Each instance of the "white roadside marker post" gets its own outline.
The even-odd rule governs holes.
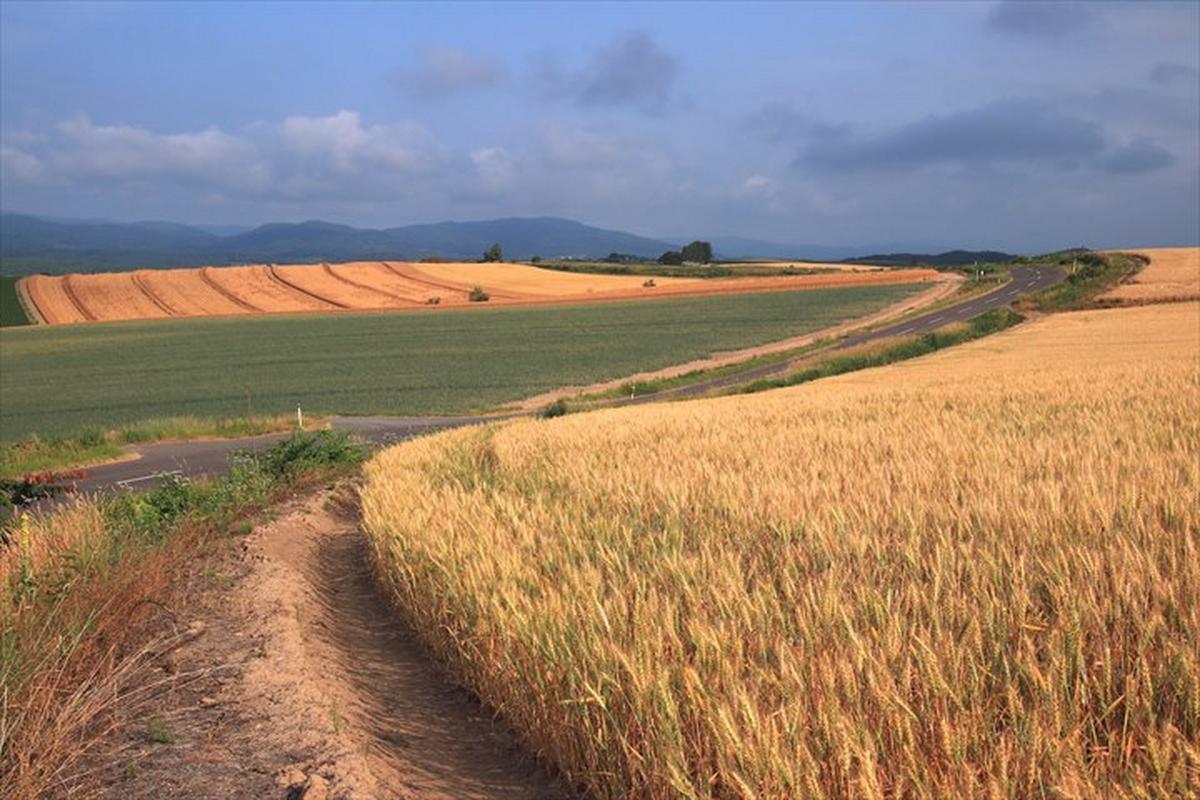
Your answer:
[[[297,406],[297,426],[299,430],[303,430],[303,418],[301,408],[299,404]]]

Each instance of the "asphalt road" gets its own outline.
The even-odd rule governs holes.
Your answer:
[[[240,439],[153,443],[132,448],[139,458],[88,468],[85,476],[75,482],[74,488],[83,494],[123,489],[145,489],[159,483],[165,475],[174,474],[190,477],[215,476],[228,469],[230,457],[235,451],[265,449],[289,435],[276,433]],[[1013,267],[1011,281],[1000,288],[962,303],[944,308],[888,326],[847,338],[830,349],[837,350],[888,337],[926,333],[953,322],[966,321],[989,310],[1007,305],[1022,294],[1039,291],[1064,280],[1065,272],[1054,267]],[[337,417],[330,422],[333,429],[353,433],[375,447],[442,430],[521,415],[509,414],[480,417]],[[701,394],[787,371],[791,365],[785,361],[744,371],[728,376],[646,396],[614,401],[611,405],[630,405]]]
[[[1007,305],[1023,294],[1038,292],[1055,285],[1065,279],[1066,273],[1057,267],[1021,266],[1011,269],[1012,278],[1008,283],[992,291],[966,301],[883,327],[846,338],[822,352],[834,352],[872,341],[896,336],[917,335],[931,332],[951,323],[966,321],[986,312]],[[639,397],[625,398],[611,402],[615,406],[625,406],[700,395],[789,372],[793,367],[790,359],[737,372],[733,374]]]

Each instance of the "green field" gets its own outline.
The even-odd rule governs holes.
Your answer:
[[[61,434],[89,426],[111,427],[151,417],[266,415],[293,412],[298,402],[309,413],[453,414],[492,407],[561,386],[595,382],[813,331],[866,314],[926,287],[916,284],[567,306],[450,310],[423,313],[318,315],[139,322],[5,329],[0,338],[0,440],[11,440],[31,434]]]
[[[16,287],[17,277],[0,275],[0,327],[11,326],[22,326],[30,323],[18,298]]]

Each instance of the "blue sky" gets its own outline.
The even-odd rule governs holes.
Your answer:
[[[1197,243],[1200,238],[1200,3],[517,4],[25,3],[3,0],[0,11],[0,206],[51,216],[244,224],[317,218],[366,226],[518,215],[556,215],[656,236],[741,235],[789,242],[855,245],[905,243],[1032,250],[1079,244],[1096,247]]]

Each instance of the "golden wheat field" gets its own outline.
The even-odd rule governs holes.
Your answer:
[[[1156,248],[1134,252],[1149,259],[1148,265],[1126,282],[1100,296],[1100,300],[1122,304],[1144,302],[1176,301],[1200,299],[1200,247],[1184,248]]]
[[[22,279],[17,285],[39,320],[50,325],[96,321],[255,314],[426,309],[470,305],[471,291],[478,286],[489,295],[488,304],[521,305],[826,288],[849,286],[930,282],[943,279],[935,270],[915,269],[786,276],[711,279],[657,278],[648,286],[645,277],[570,273],[517,264],[370,262],[354,262],[342,264],[258,265],[49,276],[37,275]]]
[[[1200,778],[1200,305],[1193,303],[1059,314],[931,357],[758,395],[651,406],[461,430],[394,446],[368,465],[362,505],[381,575],[405,616],[461,677],[571,779],[601,798],[1195,797]]]

